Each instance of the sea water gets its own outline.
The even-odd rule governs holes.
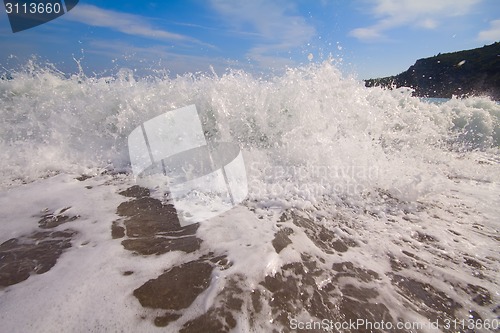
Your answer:
[[[330,61],[286,70],[282,75],[263,77],[235,69],[222,75],[188,74],[172,78],[162,75],[140,78],[127,68],[110,77],[88,77],[83,74],[69,75],[31,64],[0,82],[0,243],[36,230],[37,217],[44,210],[56,211],[70,205],[72,214],[80,216],[71,226],[80,233],[52,270],[0,291],[0,319],[9,332],[68,330],[153,330],[151,322],[143,319],[155,311],[142,308],[130,291],[169,268],[194,258],[178,252],[153,257],[137,257],[125,251],[110,235],[111,222],[117,219],[116,208],[124,199],[116,193],[134,185],[127,148],[127,137],[135,127],[163,113],[192,104],[197,106],[207,140],[237,143],[242,150],[248,179],[248,198],[241,206],[201,224],[196,236],[203,239],[203,249],[225,254],[232,264],[230,269],[213,273],[211,285],[184,313],[185,318],[170,329],[180,329],[183,323],[213,307],[228,278],[243,275],[242,296],[246,305],[265,277],[278,275],[284,265],[304,261],[304,254],[316,256],[327,272],[341,261],[377,273],[381,278],[369,284],[378,291],[377,303],[384,304],[393,318],[426,321],[424,305],[405,306],[405,299],[389,279],[397,273],[450,293],[461,306],[457,316],[466,319],[472,310],[486,320],[498,318],[500,263],[498,259],[500,220],[500,105],[486,97],[455,98],[435,103],[412,97],[411,89],[366,88],[357,78],[343,75]],[[289,247],[277,254],[271,244],[282,216],[300,216],[356,243],[345,253],[329,255],[296,224],[284,222],[294,232]],[[246,310],[235,314],[237,331],[283,329],[283,323],[274,322],[271,304],[258,314]],[[477,284],[489,292],[490,302],[479,306],[460,287]],[[360,279],[337,280],[339,286],[361,286]],[[426,269],[411,269],[404,260],[425,262]],[[317,276],[316,287],[332,283],[331,276]],[[119,272],[127,268],[139,273],[125,279]],[[476,268],[465,265],[464,257],[480,263]],[[93,177],[83,183],[74,179],[82,174]],[[311,314],[300,310],[302,320],[311,320]],[[165,200],[152,189],[151,196]]]

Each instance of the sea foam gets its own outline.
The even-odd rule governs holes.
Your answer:
[[[272,314],[282,308],[263,281],[280,275],[300,284],[307,277],[283,268],[298,263],[297,269],[318,269],[309,284],[296,287],[303,293],[317,294],[332,285],[331,301],[340,303],[355,290],[376,291],[377,298],[359,304],[385,306],[392,318],[427,321],[425,300],[434,302],[442,293],[462,304],[456,315],[466,319],[471,309],[487,320],[493,317],[490,303],[482,306],[468,296],[467,285],[491,291],[498,287],[498,247],[500,106],[486,97],[454,99],[438,104],[412,97],[409,89],[385,90],[365,87],[358,79],[344,76],[330,61],[287,70],[282,76],[259,77],[243,71],[229,71],[222,76],[189,74],[173,78],[162,76],[139,78],[126,68],[111,77],[71,76],[52,69],[32,66],[11,74],[12,79],[0,80],[0,191],[1,242],[36,231],[40,212],[66,210],[79,217],[69,225],[78,232],[70,248],[51,270],[0,292],[0,317],[8,331],[25,331],[36,327],[38,331],[73,330],[153,330],[152,323],[138,319],[162,314],[157,310],[142,308],[131,291],[169,269],[213,253],[226,257],[231,267],[214,270],[208,287],[169,329],[175,330],[223,300],[222,292],[232,279],[244,281],[238,286],[244,305],[252,304],[254,291],[260,292],[263,310],[235,313],[236,329],[244,332],[281,329]],[[111,239],[111,223],[118,218],[115,207],[128,199],[117,193],[133,185],[126,138],[138,125],[163,113],[194,103],[198,108],[207,140],[238,143],[243,153],[248,180],[248,199],[239,207],[200,225],[196,235],[203,241],[197,253],[175,251],[156,256],[136,256],[122,249],[121,240]],[[286,300],[300,311],[300,319],[311,320],[299,297]],[[280,231],[290,243],[278,252],[273,242]],[[489,292],[491,304],[498,304],[498,295]],[[436,313],[442,316],[448,305],[442,303]],[[162,195],[151,188],[151,196],[164,200]],[[44,306],[49,297],[57,306]],[[77,180],[82,173],[93,178]]]

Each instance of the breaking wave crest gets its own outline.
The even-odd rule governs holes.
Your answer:
[[[167,111],[196,103],[208,138],[238,143],[243,149],[251,184],[250,198],[274,197],[283,202],[313,202],[325,194],[342,196],[378,188],[409,198],[425,190],[425,182],[434,181],[433,176],[465,171],[448,154],[472,151],[493,151],[495,156],[500,144],[500,105],[487,98],[452,99],[444,103],[436,104],[412,97],[410,89],[383,90],[376,88],[365,88],[361,82],[351,77],[345,77],[329,60],[319,64],[290,69],[281,76],[261,78],[243,71],[230,71],[222,76],[186,74],[172,79],[160,74],[153,77],[136,78],[133,70],[121,69],[116,75],[107,77],[89,77],[82,74],[68,76],[51,67],[41,67],[32,63],[0,82],[0,148],[3,153],[0,170],[4,185],[36,179],[48,174],[68,171],[92,173],[107,168],[116,171],[126,171],[130,168],[126,140],[130,132],[141,123]],[[468,170],[476,175],[478,170]]]

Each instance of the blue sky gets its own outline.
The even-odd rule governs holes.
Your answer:
[[[432,56],[441,53],[480,47],[500,40],[500,2],[496,0],[360,0],[356,1],[338,0],[217,0],[149,1],[81,0],[73,10],[59,18],[37,27],[13,34],[4,10],[0,13],[0,65],[8,69],[26,61],[34,54],[43,62],[50,62],[66,73],[77,72],[76,58],[87,75],[108,73],[122,67],[137,69],[167,69],[172,76],[189,72],[210,72],[212,68],[220,74],[230,67],[258,73],[281,70],[314,61],[322,61],[330,56],[339,61],[342,71],[348,74],[354,73],[360,79],[397,74],[405,70],[419,58]]]

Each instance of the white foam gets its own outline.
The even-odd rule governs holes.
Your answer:
[[[436,105],[411,97],[407,88],[390,91],[365,88],[361,82],[343,76],[330,62],[290,70],[282,76],[262,80],[240,70],[218,77],[185,75],[177,78],[137,79],[122,76],[99,79],[80,77],[67,78],[47,70],[13,74],[14,80],[0,80],[0,185],[0,242],[32,232],[43,209],[55,210],[71,206],[70,212],[81,217],[59,228],[72,227],[80,232],[70,248],[51,270],[0,292],[0,322],[8,332],[38,331],[153,330],[152,324],[139,318],[145,311],[130,292],[168,267],[196,259],[196,254],[171,253],[156,257],[136,257],[124,250],[119,240],[111,240],[110,228],[118,204],[126,199],[115,193],[134,184],[132,175],[114,176],[101,175],[83,182],[74,179],[81,173],[98,174],[104,169],[130,171],[126,143],[128,134],[142,123],[172,109],[196,103],[207,137],[224,142],[235,142],[241,146],[249,185],[248,198],[244,205],[203,223],[197,235],[203,239],[202,250],[226,254],[233,265],[227,270],[214,272],[214,283],[189,310],[193,316],[210,306],[226,275],[245,274],[250,289],[266,275],[274,275],[284,264],[301,260],[300,254],[306,252],[322,256],[321,252],[300,229],[288,221],[285,225],[293,229],[292,244],[277,255],[271,243],[277,230],[276,221],[284,209],[293,209],[329,227],[338,235],[347,236],[357,241],[359,246],[324,262],[329,268],[334,260],[345,261],[378,272],[382,278],[374,283],[394,317],[416,317],[415,313],[405,313],[398,295],[385,274],[391,270],[387,253],[415,252],[429,264],[433,278],[420,271],[406,274],[444,289],[449,288],[438,276],[454,277],[456,283],[477,283],[472,267],[462,267],[464,255],[474,254],[492,280],[483,281],[490,291],[498,290],[500,266],[496,260],[498,244],[491,236],[499,233],[500,162],[499,151],[500,105],[486,98],[455,99]],[[441,247],[431,248],[414,239],[421,232],[437,238]],[[462,294],[463,315],[472,301]],[[269,329],[269,319],[264,315],[258,325]],[[126,277],[120,274],[125,269],[133,269],[137,273]],[[491,313],[481,310],[482,318],[491,318]],[[443,258],[445,254],[457,260],[453,262]],[[500,295],[494,294],[493,301],[498,303]],[[453,235],[449,228],[463,236]]]

